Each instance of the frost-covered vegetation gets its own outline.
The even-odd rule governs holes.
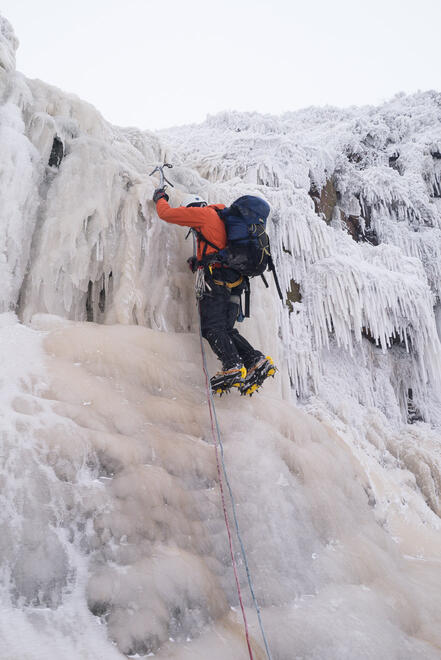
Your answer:
[[[174,129],[165,136],[181,162],[198,170],[218,191],[219,199],[226,187],[246,185],[269,198],[273,208],[273,248],[285,290],[293,302],[289,314],[281,310],[279,322],[286,345],[292,383],[302,398],[315,391],[323,394],[323,349],[342,347],[355,357],[350,369],[357,371],[370,353],[365,337],[393,357],[388,375],[395,393],[396,404],[375,391],[373,384],[381,374],[365,381],[363,404],[374,403],[390,418],[399,416],[397,404],[405,415],[409,388],[416,404],[426,419],[439,421],[439,411],[430,398],[439,394],[439,346],[433,309],[439,301],[440,274],[441,170],[441,95],[431,92],[407,98],[400,96],[381,107],[355,109],[313,108],[279,117],[234,113],[211,117],[204,126]]]
[[[278,378],[250,401],[232,396],[219,402],[219,414],[242,530],[274,660],[430,659],[441,658],[440,559],[441,471],[439,426],[441,422],[440,344],[441,166],[441,94],[433,92],[398,97],[378,108],[312,108],[278,117],[230,112],[208,118],[205,123],[155,134],[110,126],[92,105],[37,80],[28,80],[15,70],[16,38],[8,22],[0,17],[0,291],[2,508],[0,551],[2,558],[0,644],[2,657],[119,658],[129,653],[166,658],[246,658],[217,485],[198,344],[198,322],[187,258],[192,250],[183,230],[159,221],[150,198],[157,181],[147,175],[163,159],[173,162],[171,204],[176,205],[190,191],[227,204],[245,193],[263,195],[273,207],[269,228],[275,261],[286,301],[281,305],[273,286],[253,281],[252,320],[245,322],[245,335],[277,360]],[[249,610],[256,658],[264,658],[253,612]]]

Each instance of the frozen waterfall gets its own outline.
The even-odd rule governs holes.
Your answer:
[[[271,281],[269,291],[257,280],[252,282],[251,320],[244,323],[244,334],[276,360],[280,374],[251,400],[230,394],[216,402],[227,465],[257,597],[274,660],[433,660],[441,658],[441,442],[441,349],[437,328],[441,328],[441,94],[433,92],[398,97],[378,108],[314,108],[278,117],[229,112],[208,118],[204,124],[154,133],[112,126],[90,104],[37,80],[28,80],[15,69],[16,38],[10,24],[0,16],[0,318],[1,489],[0,658],[88,660],[139,657],[239,660],[248,658],[223,519],[201,362],[193,281],[185,260],[192,251],[183,229],[159,221],[150,197],[158,182],[147,175],[163,159],[173,162],[171,204],[177,206],[185,193],[196,190],[213,202],[229,203],[242,194],[258,194],[272,206],[269,231],[286,303],[281,305]],[[266,658],[238,547],[234,542],[256,660]]]

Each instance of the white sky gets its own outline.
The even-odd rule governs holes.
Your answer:
[[[356,105],[381,102],[397,93],[441,88],[440,51],[441,0],[219,0],[215,3],[202,0],[0,0],[0,12],[10,20],[20,41],[16,67],[27,76],[44,80],[93,103],[110,122],[152,129],[203,121],[206,115],[229,109],[279,113],[311,105]]]

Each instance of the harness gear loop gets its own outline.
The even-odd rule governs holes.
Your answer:
[[[212,290],[210,286],[205,279],[205,271],[203,267],[199,266],[196,271],[195,292],[197,300],[201,299],[206,291],[206,290],[210,291]]]

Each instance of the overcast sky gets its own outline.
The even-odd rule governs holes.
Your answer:
[[[278,113],[307,106],[328,104],[341,106],[379,103],[400,91],[441,90],[440,53],[441,0],[219,0],[215,3],[207,0],[0,0],[0,12],[10,20],[20,41],[16,67],[28,77],[41,79],[75,94],[92,103],[113,123],[152,129],[203,121],[206,115],[229,109]]]

